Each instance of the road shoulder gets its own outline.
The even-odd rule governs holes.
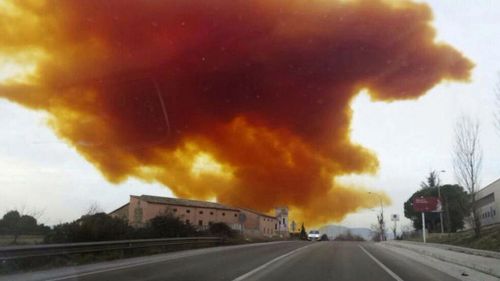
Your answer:
[[[0,276],[0,281],[9,281],[42,280],[53,280],[66,279],[72,277],[82,276],[104,272],[117,270],[151,264],[192,257],[205,254],[220,252],[231,250],[255,247],[267,246],[275,244],[288,243],[292,243],[289,241],[281,241],[277,242],[272,242],[249,244],[214,247],[182,251],[131,258],[122,259],[76,266],[70,266],[39,271],[21,273],[9,275],[4,275]]]
[[[498,281],[498,278],[475,270],[454,264],[426,255],[407,249],[399,247],[386,243],[378,243],[374,246],[376,247],[387,250],[411,260],[425,265],[447,274],[459,280],[466,281],[474,281],[478,280],[487,281]]]

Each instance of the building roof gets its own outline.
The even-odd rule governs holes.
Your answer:
[[[496,186],[496,188],[500,188],[500,178],[499,178],[476,192],[479,193],[479,196],[484,196],[488,195],[491,192],[490,189],[494,189]]]
[[[125,207],[128,207],[129,203],[127,203],[114,210],[110,212],[108,213],[111,214],[112,214],[120,210]]]
[[[251,209],[241,208],[238,209],[249,212],[256,214],[260,216],[266,217],[274,219],[278,219],[274,216],[273,216],[262,213],[256,211]]]
[[[144,195],[139,196],[140,199],[149,203],[160,204],[172,205],[183,206],[203,208],[222,209],[224,210],[239,211],[239,209],[223,205],[218,203],[203,201],[175,198]],[[132,197],[138,197],[137,195]]]

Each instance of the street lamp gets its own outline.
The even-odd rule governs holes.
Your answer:
[[[380,217],[379,219],[378,217],[380,229],[380,240],[383,241],[385,240],[384,220],[383,209],[383,203],[382,196],[376,193],[371,192],[367,192],[372,195],[376,195],[379,198],[381,210]]]
[[[438,198],[441,204],[440,216],[441,234],[442,236],[444,232],[443,215],[443,203],[441,197],[440,189],[440,185],[439,174],[437,175],[438,177],[437,185],[438,193]],[[444,173],[446,172],[445,170],[441,170],[440,173]]]

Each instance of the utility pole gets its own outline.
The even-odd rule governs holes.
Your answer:
[[[439,210],[440,216],[441,235],[441,237],[444,233],[443,213],[443,202],[441,197],[440,188],[441,182],[440,184],[439,175],[438,173],[437,190],[438,188],[438,198],[441,204],[441,210]],[[440,173],[444,173],[446,172],[445,170],[441,170]]]
[[[425,219],[425,212],[422,211],[422,231],[423,239],[423,243],[426,243],[426,234]]]

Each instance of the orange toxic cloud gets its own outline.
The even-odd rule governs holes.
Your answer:
[[[374,101],[414,100],[443,80],[468,80],[473,64],[452,46],[436,41],[431,10],[427,5],[404,1],[394,2],[379,0],[370,1],[240,0],[132,1],[110,0],[24,1],[0,0],[0,97],[32,109],[46,112],[49,124],[56,134],[69,143],[110,181],[118,183],[130,177],[164,184],[178,196],[201,199],[216,198],[218,202],[266,211],[281,205],[289,206],[297,220],[315,224],[341,219],[347,214],[360,209],[377,206],[378,201],[363,187],[342,184],[334,180],[340,176],[376,173],[379,165],[375,153],[350,141],[351,101],[362,90],[366,90]]]

